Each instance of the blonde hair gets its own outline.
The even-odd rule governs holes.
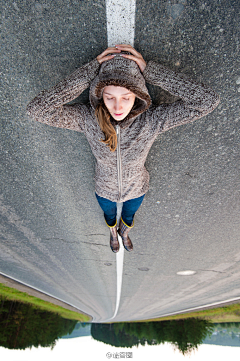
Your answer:
[[[97,118],[99,125],[105,136],[105,140],[101,139],[100,141],[107,145],[113,153],[116,149],[117,145],[117,135],[115,130],[110,120],[111,116],[103,101],[100,101],[95,111],[95,115]]]

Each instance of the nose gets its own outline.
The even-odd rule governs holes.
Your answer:
[[[122,105],[121,100],[116,99],[115,102],[114,107],[116,112],[117,111],[118,111],[122,109]]]

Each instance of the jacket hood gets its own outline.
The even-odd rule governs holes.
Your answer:
[[[102,99],[102,95],[103,91],[106,86],[111,85],[120,86],[126,88],[135,94],[137,98],[133,107],[127,117],[120,122],[116,123],[129,123],[129,120],[139,115],[148,109],[151,103],[151,99],[146,86],[144,78],[137,64],[133,61],[120,56],[118,53],[114,58],[107,61],[103,62],[101,66],[98,74],[96,78],[91,82],[89,96],[91,105],[95,110],[97,106]]]

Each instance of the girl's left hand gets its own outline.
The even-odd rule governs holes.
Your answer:
[[[142,73],[146,67],[146,63],[143,58],[141,54],[134,49],[131,45],[123,44],[118,44],[120,45],[116,45],[116,47],[118,50],[130,52],[132,55],[125,54],[121,54],[121,56],[127,58],[136,62],[139,67]]]

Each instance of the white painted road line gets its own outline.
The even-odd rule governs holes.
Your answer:
[[[122,285],[123,266],[124,260],[124,249],[121,238],[118,234],[119,245],[120,243],[120,248],[118,253],[116,253],[116,265],[117,279],[117,283],[116,302],[115,311],[113,316],[109,319],[105,320],[105,322],[108,322],[112,320],[116,317],[119,307],[121,295]],[[119,224],[120,219],[121,215],[122,207],[122,203],[117,203],[117,223]]]
[[[123,266],[124,260],[124,249],[121,238],[118,234],[119,245],[120,243],[120,248],[118,253],[116,253],[116,263],[117,279],[117,283],[116,302],[115,311],[113,316],[109,319],[104,321],[109,321],[115,318],[117,314],[119,307],[121,295],[122,285]],[[118,203],[117,206],[117,219],[118,225],[120,220],[122,208],[122,203]]]
[[[187,309],[178,311],[176,312],[165,314],[154,318],[163,317],[168,317],[168,316],[180,314],[192,311],[195,311],[204,308],[215,306],[217,307],[223,304],[225,304],[231,302],[240,301],[240,297],[236,297],[236,298],[229,299],[222,301],[213,303],[200,306]]]
[[[136,0],[106,0],[107,27],[108,46],[113,46],[124,43],[134,46],[135,24],[135,18]],[[117,314],[119,307],[121,295],[122,283],[123,268],[124,258],[124,248],[122,244],[121,236],[118,236],[119,241],[120,245],[120,249],[118,253],[116,253],[116,260],[117,282],[116,304],[115,309],[114,315],[110,319],[104,321],[109,321],[115,318]],[[118,204],[118,225],[120,220],[121,212],[121,204]]]
[[[119,307],[121,295],[122,283],[123,266],[124,260],[124,247],[123,247],[121,238],[118,234],[118,238],[120,245],[120,249],[118,253],[116,255],[116,261],[117,279],[117,286],[116,305],[114,314],[109,320],[109,321],[115,318],[117,314]]]
[[[108,46],[115,46],[116,44],[120,44],[124,43],[129,44],[133,46],[134,45],[135,25],[135,16],[136,0],[106,0],[107,25]]]

